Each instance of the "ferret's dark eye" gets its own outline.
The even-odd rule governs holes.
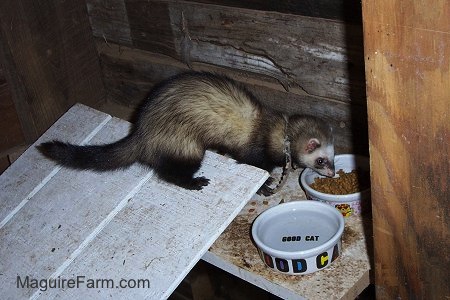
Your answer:
[[[324,159],[322,158],[318,158],[316,161],[317,165],[323,165],[324,163]]]

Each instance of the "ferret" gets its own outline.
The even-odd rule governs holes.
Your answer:
[[[128,136],[111,144],[79,146],[58,141],[45,142],[38,146],[40,152],[60,165],[71,168],[100,171],[109,171],[127,167],[136,162],[152,168],[160,179],[190,190],[200,190],[209,184],[209,178],[194,175],[200,168],[206,149],[216,150],[229,155],[238,162],[255,166],[271,172],[275,167],[285,165],[285,142],[290,141],[292,167],[302,166],[310,168],[323,175],[331,177],[335,175],[334,160],[334,145],[331,127],[322,120],[312,116],[296,115],[286,116],[263,105],[242,85],[227,77],[205,72],[187,72],[173,77],[163,82],[153,89],[137,112],[137,119]],[[267,181],[262,189],[267,187]]]

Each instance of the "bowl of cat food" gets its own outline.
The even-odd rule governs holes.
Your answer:
[[[330,205],[338,209],[346,219],[352,215],[359,215],[364,212],[370,204],[370,186],[369,159],[364,156],[349,154],[335,155],[335,165],[336,175],[332,178],[328,178],[320,175],[310,169],[306,168],[302,173],[299,180],[301,185],[305,192],[307,199],[319,201]]]
[[[341,251],[341,239],[344,229],[344,218],[337,210],[326,204],[314,201],[292,201],[269,208],[256,218],[252,226],[252,236],[262,260],[267,267],[284,274],[295,275],[308,274],[325,268],[338,258]]]

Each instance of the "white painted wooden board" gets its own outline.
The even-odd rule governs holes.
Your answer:
[[[227,158],[208,151],[199,173],[211,179],[211,183],[201,191],[187,191],[161,181],[148,169],[135,165],[126,170],[106,173],[97,173],[89,171],[76,171],[58,167],[40,155],[34,147],[29,148],[0,178],[0,286],[2,299],[46,298],[85,299],[109,298],[134,299],[140,298],[163,299],[169,296],[179,283],[239,212],[268,176],[267,172],[247,165],[239,164]],[[127,135],[129,123],[77,104],[39,139],[38,143],[56,138],[76,143],[106,143]],[[17,288],[17,276],[24,282],[27,275],[31,284],[33,279],[41,280],[54,279],[60,286],[65,282],[65,288],[50,288],[45,291],[34,288]],[[146,284],[140,288],[115,288],[120,284]],[[91,279],[96,280],[98,284],[103,283],[103,288],[88,288]],[[68,288],[69,280],[83,281],[78,287]]]
[[[49,161],[37,156],[34,147],[30,147],[14,164],[11,168],[7,169],[0,177],[1,204],[0,215],[0,228],[8,220],[7,216],[18,206],[20,202],[26,203],[33,195],[36,191],[35,188],[40,186],[40,184],[50,179],[55,169],[54,164]],[[75,106],[65,114],[63,120],[56,122],[48,132],[36,142],[39,143],[45,140],[60,139],[77,144],[82,143],[87,143],[92,136],[90,133],[93,133],[111,119],[111,115],[99,114],[96,111],[85,106]],[[80,115],[83,115],[84,122],[79,122],[75,125],[65,120],[72,120],[76,122]]]

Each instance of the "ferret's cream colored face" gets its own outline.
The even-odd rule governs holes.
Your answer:
[[[324,147],[321,147],[315,151],[312,153],[313,155],[316,151],[317,156],[316,157],[312,156],[313,164],[310,166],[308,166],[320,174],[329,177],[334,177],[335,173],[334,158],[334,148],[332,145],[328,145]]]
[[[313,147],[307,147],[304,152],[299,154],[293,162],[293,166],[295,169],[295,164],[303,165],[305,167],[312,169],[321,175],[329,177],[334,177],[335,173],[334,158],[334,145],[320,145],[319,140],[312,140]]]

